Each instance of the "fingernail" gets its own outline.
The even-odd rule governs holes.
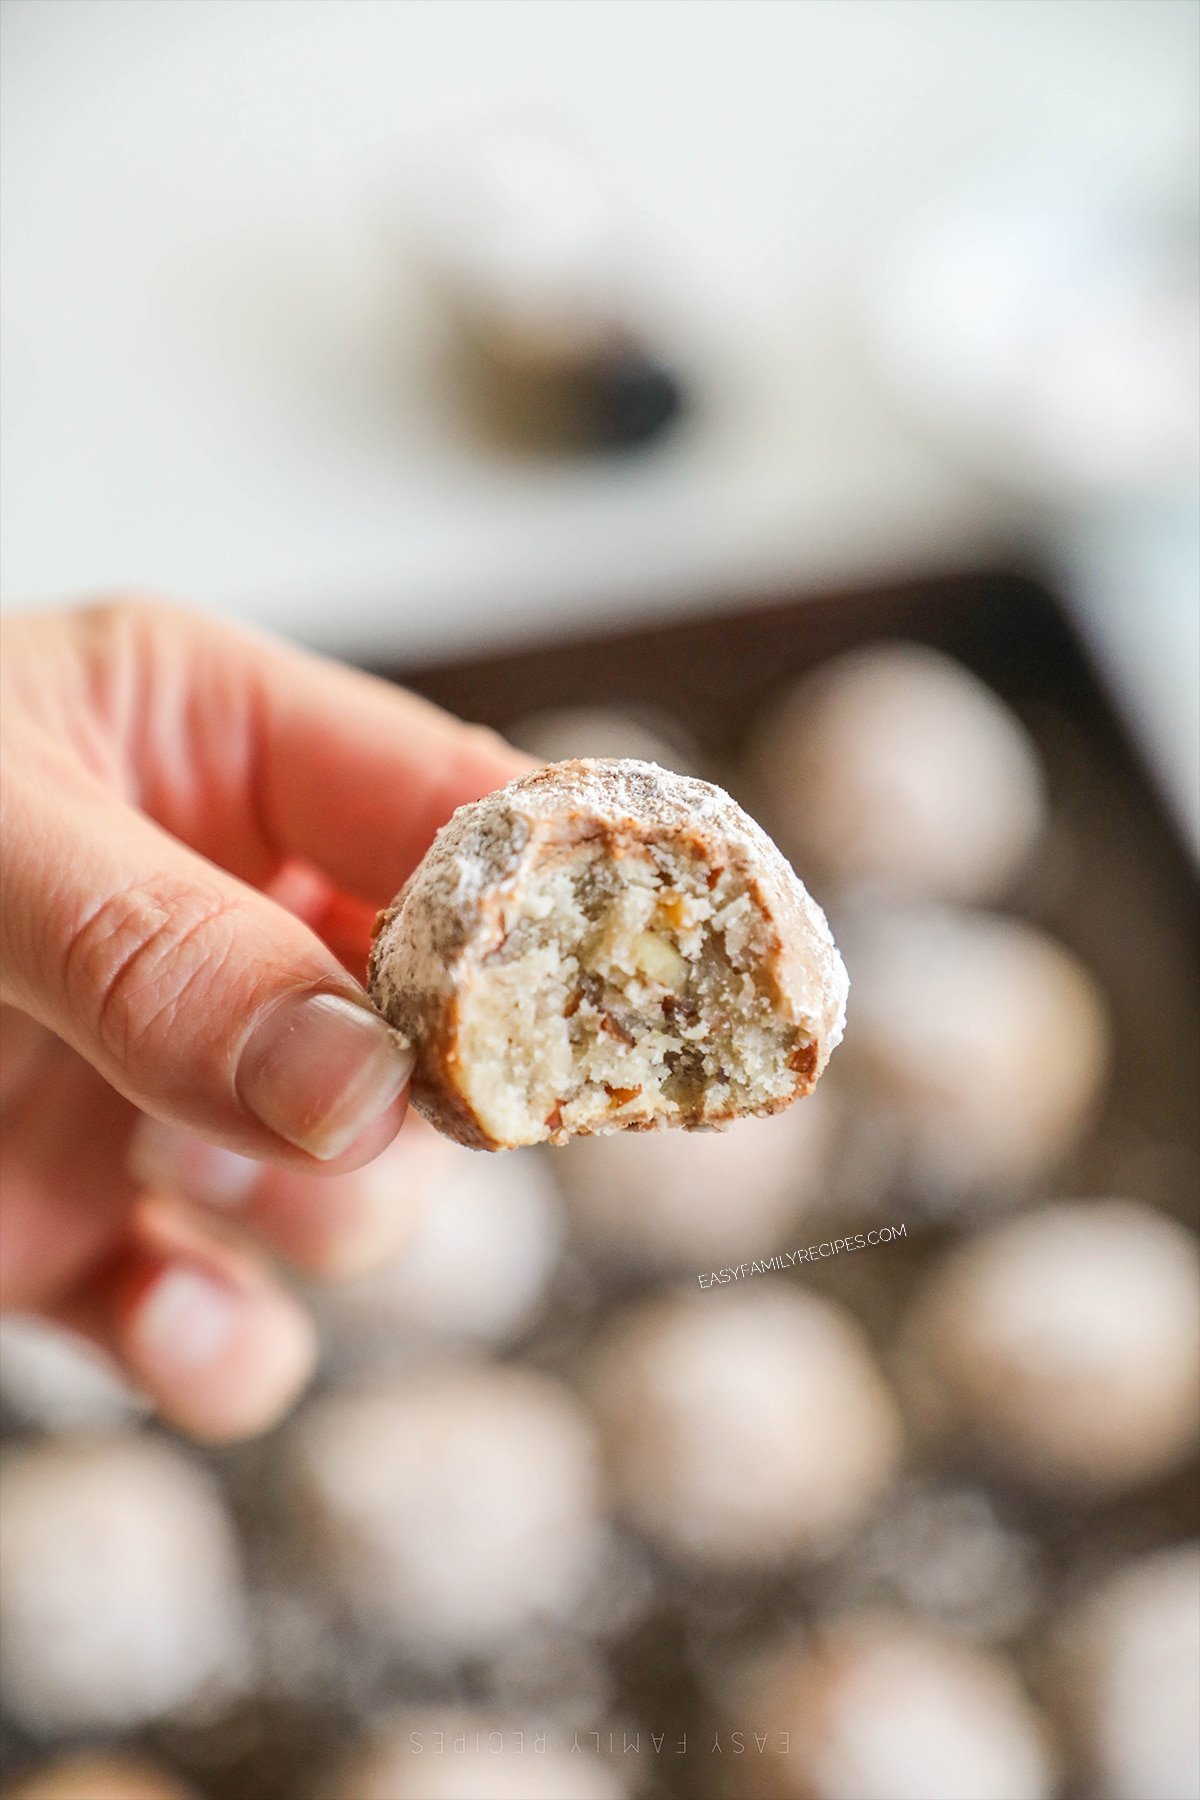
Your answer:
[[[237,1331],[242,1308],[241,1298],[230,1286],[198,1268],[176,1264],[168,1267],[151,1285],[131,1323],[135,1351],[153,1371],[192,1371],[211,1365],[224,1355]]]
[[[288,995],[257,1022],[239,1057],[235,1087],[241,1100],[264,1125],[319,1160],[335,1159],[394,1103],[412,1073],[413,1055],[370,1008],[338,995]]]
[[[137,1183],[202,1205],[233,1210],[244,1203],[262,1172],[262,1165],[253,1159],[211,1143],[187,1129],[144,1117],[135,1128],[127,1155],[127,1169]]]

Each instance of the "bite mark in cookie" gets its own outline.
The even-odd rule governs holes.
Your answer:
[[[378,926],[369,972],[371,998],[417,1050],[413,1103],[443,1131],[475,1147],[495,1149],[620,1129],[717,1127],[746,1114],[776,1112],[811,1090],[843,1028],[847,981],[823,915],[770,839],[718,787],[635,761],[576,761],[542,768],[456,813]]]

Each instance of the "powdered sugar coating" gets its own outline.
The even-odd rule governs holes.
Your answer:
[[[243,1672],[246,1621],[237,1538],[212,1478],[168,1442],[130,1430],[106,1437],[81,1436],[34,1444],[6,1453],[0,1471],[5,1528],[0,1537],[0,1679],[11,1714],[38,1735],[123,1730],[233,1691]]]
[[[1058,1625],[1050,1671],[1052,1699],[1060,1720],[1081,1755],[1097,1800],[1181,1800],[1200,1792],[1200,1545],[1193,1542],[1144,1556],[1110,1574],[1078,1602]]]
[[[1119,1493],[1172,1469],[1191,1451],[1200,1433],[1200,1260],[1193,1235],[1175,1220],[1135,1202],[1110,1199],[1044,1205],[976,1235],[949,1251],[917,1293],[900,1336],[897,1361],[916,1420],[933,1434],[959,1439],[1024,1486],[1094,1495]]]
[[[543,767],[456,811],[378,925],[368,973],[371,996],[389,1022],[411,1040],[418,1054],[412,1094],[418,1109],[449,1134],[477,1147],[497,1147],[472,1116],[453,1080],[456,1003],[483,955],[502,940],[504,909],[545,847],[599,840],[618,853],[640,845],[684,843],[711,859],[742,870],[775,934],[769,973],[780,1009],[814,1047],[811,1065],[789,1099],[809,1090],[843,1033],[848,980],[825,918],[772,840],[723,790],[709,783],[634,760],[579,760]]]
[[[1059,1788],[1048,1734],[1008,1661],[897,1614],[852,1614],[825,1621],[804,1645],[784,1645],[749,1672],[729,1711],[730,1724],[765,1735],[768,1754],[739,1764],[733,1790],[738,1800],[896,1800],[1048,1800]]]

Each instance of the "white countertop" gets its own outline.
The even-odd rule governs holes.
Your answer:
[[[5,0],[0,176],[3,328],[0,457],[4,592],[9,606],[136,585],[253,618],[335,651],[408,659],[725,600],[752,590],[850,585],[992,557],[1032,528],[1019,499],[982,484],[909,424],[871,370],[855,300],[895,226],[952,171],[1012,153],[1088,158],[1097,182],[1168,170],[1195,152],[1194,7],[1189,0],[802,1],[453,0],[53,0]],[[501,114],[523,107],[573,122],[626,198],[679,301],[683,342],[704,364],[704,404],[675,440],[647,457],[604,465],[520,466],[484,452],[455,426],[404,297],[395,192],[415,128],[431,120]]]

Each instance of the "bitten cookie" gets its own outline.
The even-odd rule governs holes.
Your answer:
[[[498,1149],[621,1129],[721,1126],[742,1115],[775,1113],[811,1090],[842,1033],[848,982],[824,916],[768,836],[718,787],[637,761],[573,761],[545,767],[456,812],[377,927],[368,976],[372,1001],[416,1049],[413,1104],[441,1130],[471,1147]]]

